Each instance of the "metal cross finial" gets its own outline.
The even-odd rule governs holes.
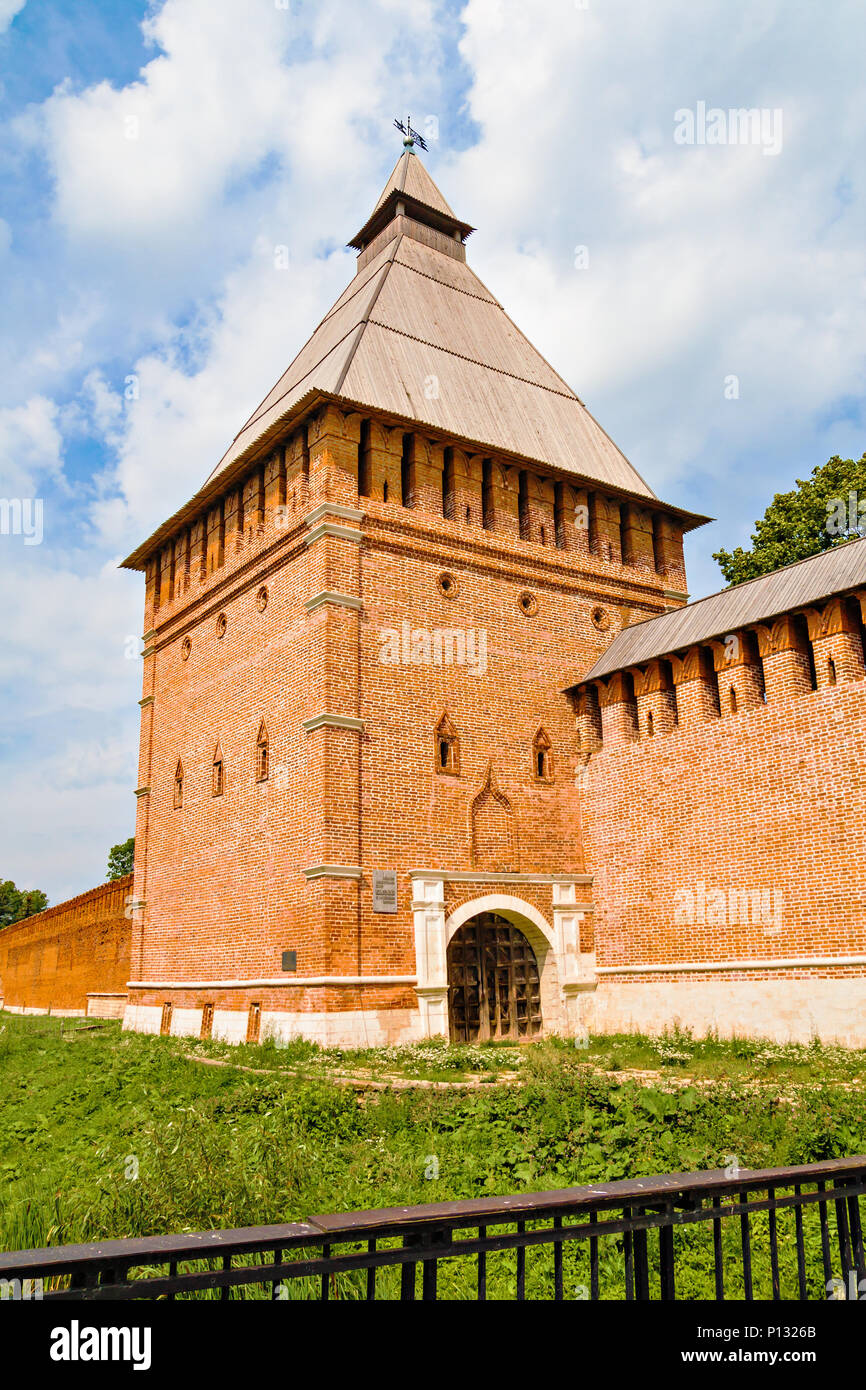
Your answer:
[[[422,150],[427,151],[427,144],[424,138],[411,126],[411,117],[407,116],[406,124],[396,118],[394,120],[394,125],[404,136],[403,144],[406,149],[411,149],[415,144],[419,145]]]

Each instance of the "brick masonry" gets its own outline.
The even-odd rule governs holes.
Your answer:
[[[813,1034],[866,1044],[866,986],[862,610],[857,595],[832,598],[820,607],[568,691],[574,671],[589,670],[622,626],[670,607],[671,516],[646,518],[610,500],[587,511],[606,532],[543,525],[538,509],[557,484],[522,486],[536,517],[520,536],[501,471],[462,451],[454,477],[460,505],[449,504],[447,447],[326,402],[232,492],[148,563],[135,889],[130,922],[109,905],[109,885],[0,936],[0,965],[7,1001],[17,1007],[84,1009],[87,995],[129,993],[126,1027],[198,1034],[206,1011],[215,1036],[244,1039],[253,1007],[262,1036],[303,1034],[333,1043],[389,1042],[447,1029],[446,939],[476,909],[502,912],[526,933],[540,961],[545,1027],[563,1031],[683,1025],[806,1039]],[[373,912],[372,876],[375,869],[397,870],[397,912]],[[472,476],[500,479],[492,511],[473,506]],[[447,767],[437,764],[442,730],[455,747]],[[74,941],[81,965],[64,966],[63,938]],[[621,528],[617,545],[608,544],[615,511]]]
[[[445,1032],[448,1026],[448,940],[477,913],[496,912],[524,932],[538,960],[543,1026],[561,1032],[684,1024],[807,1039],[813,1033],[866,1044],[866,968],[863,787],[864,595],[836,594],[819,606],[577,686],[621,629],[684,603],[683,528],[699,520],[661,502],[436,430],[312,387],[279,419],[265,410],[214,480],[127,561],[146,575],[134,895],[121,919],[101,888],[0,936],[2,984],[15,1007],[109,1008],[120,989],[128,991],[125,1027],[230,1038],[305,1035],[326,1042],[379,1043]],[[374,872],[396,872],[396,911],[374,911]],[[435,247],[442,233],[428,227],[418,240]],[[448,255],[464,258],[458,229]]]
[[[129,970],[132,924],[130,906],[133,879],[130,875],[101,886],[0,931],[0,997],[6,1010],[118,1016],[126,999]]]

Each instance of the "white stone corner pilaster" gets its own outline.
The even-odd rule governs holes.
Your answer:
[[[419,1003],[422,1036],[429,1037],[440,1035],[448,1036],[448,998],[446,923],[444,901],[444,875],[430,874],[412,874],[412,903],[415,940],[417,984],[415,988]]]
[[[558,977],[562,996],[562,1013],[566,1035],[578,1038],[587,1034],[592,1012],[592,994],[597,985],[595,952],[581,952],[581,926],[587,913],[593,911],[593,905],[577,901],[577,882],[560,881],[553,884],[553,910],[554,944]]]

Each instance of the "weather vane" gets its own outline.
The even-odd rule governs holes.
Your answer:
[[[405,127],[402,121],[396,118],[394,120],[394,125],[404,136],[404,147],[410,149],[414,144],[418,144],[422,150],[427,151],[427,144],[424,138],[411,126],[411,117],[407,117]]]

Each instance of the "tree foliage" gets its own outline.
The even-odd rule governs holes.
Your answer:
[[[19,890],[12,880],[0,880],[0,928],[16,923],[45,909],[48,905],[48,899],[45,893],[40,890]]]
[[[773,571],[783,566],[819,553],[847,540],[866,535],[866,456],[866,452],[858,461],[834,456],[824,465],[815,466],[809,479],[796,479],[796,487],[789,492],[776,494],[762,518],[756,522],[750,551],[738,546],[730,552],[721,550],[713,555],[729,585],[734,585]]]
[[[134,867],[134,849],[135,841],[134,837],[130,837],[127,841],[113,846],[110,850],[108,858],[108,871],[106,877],[109,881],[121,878],[132,872]]]

